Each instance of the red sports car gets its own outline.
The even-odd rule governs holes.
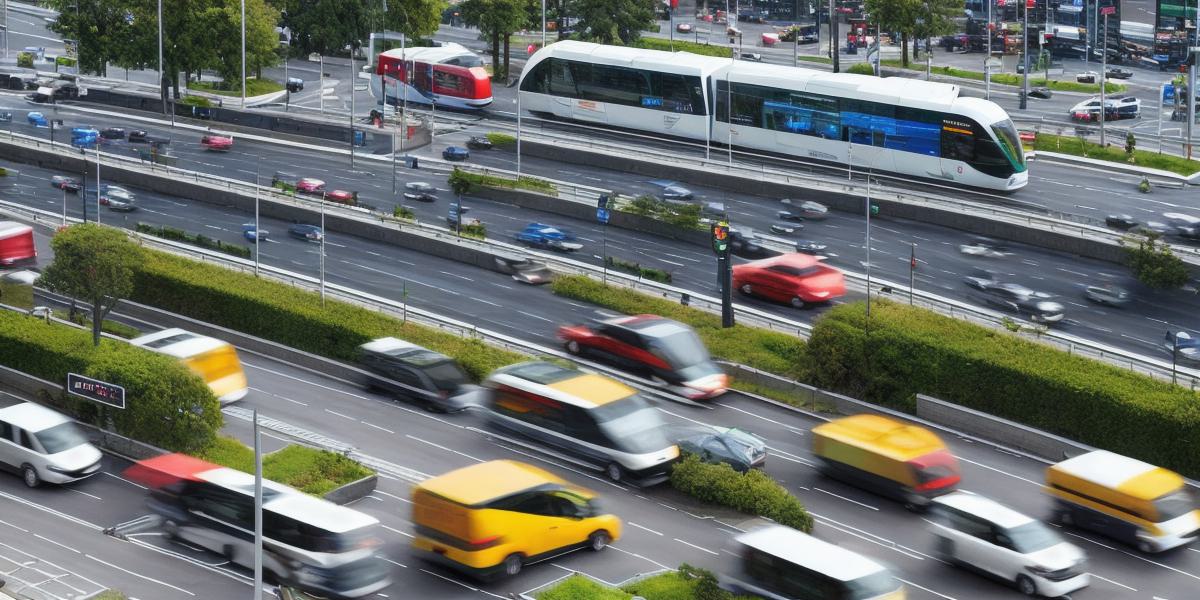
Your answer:
[[[789,303],[798,308],[814,303],[827,302],[845,295],[844,276],[842,272],[821,262],[818,258],[807,254],[790,253],[734,266],[732,276],[733,286],[744,294],[759,296],[772,301]]]
[[[590,325],[564,326],[559,328],[558,335],[564,341],[566,350],[573,354],[588,354],[640,375],[665,383],[670,391],[693,400],[712,398],[725,392],[730,379],[711,359],[707,349],[693,330],[685,325],[656,315],[645,314],[596,321]]]
[[[325,182],[321,180],[313,178],[301,178],[296,185],[297,191],[302,193],[319,194],[325,190]]]
[[[231,149],[233,145],[233,138],[231,137],[218,135],[207,135],[202,138],[201,143],[207,150],[222,151],[227,151]]]
[[[328,201],[330,201],[353,206],[357,204],[357,192],[346,191],[344,190],[334,190],[326,192],[325,197]]]

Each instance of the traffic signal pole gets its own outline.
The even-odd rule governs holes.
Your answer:
[[[732,264],[729,245],[729,225],[725,222],[711,224],[712,243],[714,251],[717,255],[718,261],[718,280],[721,290],[722,318],[722,328],[728,328],[734,326],[734,315],[732,305]]]

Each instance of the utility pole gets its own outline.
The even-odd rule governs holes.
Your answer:
[[[870,245],[871,241],[871,182],[873,171],[873,167],[868,171],[867,184],[867,191],[865,200],[866,208],[866,262],[865,266],[866,284],[866,317],[870,319],[870,312],[871,304],[870,300],[871,294],[870,286],[871,258],[871,249]]]
[[[913,296],[915,284],[915,271],[917,267],[917,260],[915,256],[915,242],[911,243],[910,266],[910,287],[909,285],[910,306],[913,306]]]
[[[169,95],[169,89],[166,85],[163,56],[162,0],[158,0],[157,5],[158,52],[158,66],[159,86],[163,90],[159,93],[162,100],[162,105],[163,113],[166,114],[167,110],[167,103]]]
[[[795,0],[795,24],[793,27],[793,67],[798,67],[798,50],[800,29],[799,20],[799,0]]]
[[[541,5],[541,47],[545,48],[546,44],[547,31],[546,26],[546,0],[542,0]]]
[[[1022,57],[1023,63],[1023,73],[1022,90],[1020,94],[1019,105],[1019,109],[1024,110],[1027,108],[1027,104],[1029,89],[1029,78],[1030,64],[1028,54],[1028,13],[1030,0],[1021,0],[1024,5],[1024,13],[1022,29],[1023,49]]]
[[[522,121],[521,96],[519,87],[516,94],[517,108],[517,126],[516,149],[516,170],[518,178],[520,178],[521,170],[521,151]]]
[[[259,204],[260,192],[260,187],[258,166],[262,161],[256,161],[255,200],[255,238],[254,242],[255,250],[255,277],[259,276],[260,251],[259,246],[261,236]]]
[[[325,192],[322,192],[321,202],[320,229],[320,255],[319,260],[320,282],[320,294],[322,309],[325,305],[325,240],[326,236],[325,227]]]
[[[1113,7],[1105,7],[1104,22],[1104,43],[1101,49],[1102,59],[1102,64],[1099,78],[1100,84],[1100,109],[1099,113],[1100,131],[1100,144],[1101,148],[1106,147],[1106,133],[1105,129],[1106,117],[1106,75],[1107,53],[1107,43],[1108,11],[1113,10]],[[1099,0],[1096,1],[1098,6]]]
[[[990,62],[992,58],[992,43],[993,31],[992,6],[995,0],[987,0],[987,24],[985,30],[987,53],[987,59],[985,59],[984,71],[985,79],[985,98],[990,100],[990,90],[991,86],[990,79]]]
[[[829,20],[830,24],[829,29],[830,32],[829,41],[832,64],[832,71],[836,73],[840,72],[839,63],[839,54],[837,44],[838,31],[835,8],[836,0],[829,0]]]
[[[241,106],[244,110],[246,106],[246,85],[247,81],[246,74],[246,17],[245,0],[241,0],[241,93]]]
[[[252,409],[253,427],[255,472],[254,481],[254,589],[253,596],[254,600],[261,600],[263,589],[263,564],[262,557],[263,535],[263,479],[261,445],[257,409]]]
[[[325,111],[325,106],[323,88],[324,74],[323,54],[319,54],[319,69],[320,71],[318,79],[319,88],[318,91],[319,93],[320,109],[321,114],[324,115]]]
[[[1197,0],[1197,16],[1193,23],[1195,28],[1192,47],[1189,48],[1191,63],[1188,72],[1187,94],[1186,103],[1187,108],[1186,143],[1186,156],[1190,161],[1192,157],[1193,143],[1193,129],[1196,118],[1196,79],[1197,67],[1196,63],[1200,58],[1200,0]]]
[[[354,118],[355,104],[354,93],[355,81],[354,58],[354,44],[350,43],[350,89],[349,93],[350,97],[350,111],[349,115],[350,129],[350,167],[353,171],[354,165],[355,131],[355,122]]]

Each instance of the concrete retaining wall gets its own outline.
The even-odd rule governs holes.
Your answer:
[[[1055,463],[1096,449],[1034,428],[945,401],[922,395],[916,395],[916,415],[922,418],[982,439],[991,441],[1025,452]]]
[[[327,500],[334,503],[343,505],[361,499],[365,497],[375,490],[378,479],[377,475],[373,474],[362,479],[346,484],[327,493],[323,497]]]

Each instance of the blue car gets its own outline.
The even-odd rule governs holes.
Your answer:
[[[550,225],[535,222],[529,224],[515,236],[518,241],[533,247],[553,249],[563,251],[574,251],[582,248],[582,244],[571,242],[575,237],[568,232]]]
[[[74,128],[72,131],[72,139],[71,144],[76,147],[90,149],[95,148],[99,140],[99,131],[94,129],[82,128]]]
[[[246,223],[242,225],[243,236],[249,241],[254,242],[259,239],[266,240],[269,236],[269,231],[255,226],[255,223]]]
[[[309,241],[315,241],[320,242],[323,238],[322,229],[318,226],[303,224],[294,224],[289,227],[289,234],[297,238]]]
[[[457,160],[467,160],[469,157],[469,151],[467,148],[459,146],[449,146],[442,151],[443,159],[452,161]]]
[[[37,127],[49,127],[48,122],[44,114],[40,112],[29,112],[27,118],[30,125]]]

